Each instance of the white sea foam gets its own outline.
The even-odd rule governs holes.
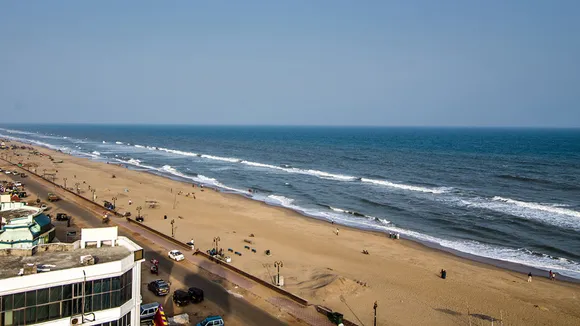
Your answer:
[[[189,152],[187,152],[176,150],[164,148],[159,147],[158,150],[163,151],[169,153],[185,156],[198,156],[198,154]]]
[[[106,141],[102,141],[103,145],[104,144],[108,143]]]
[[[134,147],[139,148],[145,148],[145,146],[135,144]]]
[[[99,156],[101,155],[101,153],[97,151],[94,151],[90,153],[97,156]]]
[[[453,188],[445,187],[431,188],[394,183],[389,181],[363,178],[362,177],[361,181],[367,183],[389,187],[412,191],[428,193],[437,194],[441,194],[447,192]]]
[[[580,218],[580,212],[569,209],[558,207],[563,204],[554,204],[544,205],[539,203],[529,202],[525,202],[499,196],[495,196],[492,200],[510,204],[529,209],[533,210],[537,210],[551,213],[555,214],[564,215],[572,217]]]
[[[116,141],[115,144],[119,145],[123,145],[125,143],[118,141]]]

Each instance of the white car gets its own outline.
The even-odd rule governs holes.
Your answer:
[[[23,186],[22,185],[22,183],[20,182],[16,182],[15,181],[14,186],[19,187]]]
[[[169,258],[174,260],[176,261],[180,261],[185,259],[184,255],[179,251],[177,250],[171,250],[168,254]]]
[[[11,174],[11,172],[7,170],[6,169],[5,174]]]

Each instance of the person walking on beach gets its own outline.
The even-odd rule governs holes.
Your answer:
[[[127,204],[132,205],[132,200],[129,199],[129,203]]]
[[[338,237],[339,231],[339,230],[337,227],[335,232]]]
[[[528,281],[527,279],[528,284],[530,282],[532,282],[532,274],[530,271],[528,275]]]

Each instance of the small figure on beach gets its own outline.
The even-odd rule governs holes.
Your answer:
[[[339,229],[337,227],[335,233],[338,237],[339,233]]]
[[[132,201],[130,198],[128,204],[131,205],[132,205]]]
[[[554,281],[556,280],[556,273],[555,272],[551,272],[551,280]]]
[[[529,272],[527,282],[529,282],[527,283],[532,282],[532,274],[533,273]]]
[[[164,215],[164,219],[167,219],[168,218],[167,215]]]
[[[445,269],[442,269],[440,273],[440,277],[443,279],[446,279],[447,273]]]

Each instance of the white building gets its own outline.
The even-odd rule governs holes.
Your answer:
[[[111,326],[140,325],[140,306],[141,264],[143,260],[143,249],[126,237],[118,236],[117,227],[81,229],[81,239],[71,244],[59,243],[40,244],[30,249],[0,249],[0,326],[31,325],[102,325]]]
[[[55,229],[51,222],[50,218],[42,213],[42,210],[36,207],[28,206],[24,203],[18,202],[0,202],[0,249],[11,248],[31,248],[37,245],[51,242],[54,239]]]

